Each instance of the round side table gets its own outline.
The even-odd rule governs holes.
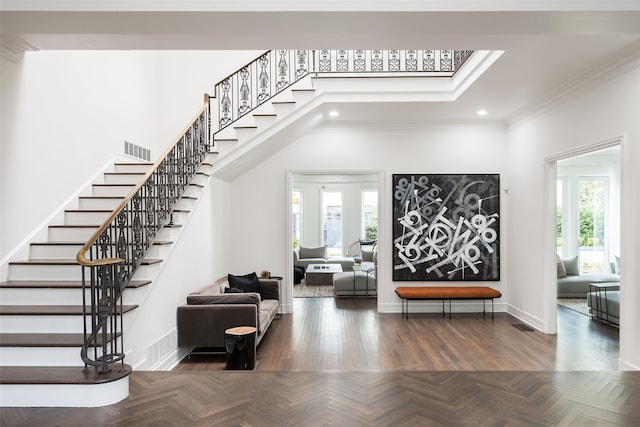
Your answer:
[[[257,329],[251,326],[241,326],[225,330],[226,370],[251,370],[255,369],[256,359],[256,348],[255,341]]]

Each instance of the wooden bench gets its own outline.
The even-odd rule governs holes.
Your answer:
[[[449,316],[451,319],[451,300],[474,300],[483,299],[483,317],[485,314],[485,304],[486,300],[490,299],[492,303],[492,319],[494,314],[494,308],[493,299],[501,297],[501,293],[493,288],[487,287],[455,287],[451,286],[437,287],[419,286],[421,287],[397,287],[395,292],[402,300],[402,315],[408,319],[409,313],[409,300],[442,300],[443,309],[442,312],[444,318],[445,310],[445,301],[449,300]]]

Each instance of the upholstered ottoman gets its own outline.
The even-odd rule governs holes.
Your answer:
[[[352,271],[355,263],[354,259],[350,257],[335,256],[331,256],[327,258],[327,263],[332,264],[339,264],[342,266],[342,270],[345,271]]]
[[[333,274],[333,283],[335,296],[376,296],[376,280],[375,273],[372,271],[368,273],[365,271],[350,271],[346,272]]]

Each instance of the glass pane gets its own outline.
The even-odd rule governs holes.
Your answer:
[[[601,179],[581,179],[579,182],[579,238],[580,260],[581,272],[585,273],[590,272],[601,272],[605,271],[604,267],[605,219],[605,182]]]
[[[322,244],[327,246],[327,256],[342,256],[342,194],[339,192],[323,192],[322,203]]]
[[[564,187],[562,180],[557,180],[557,214],[556,218],[557,230],[557,252],[560,257],[564,256],[563,255],[563,203],[564,195],[563,191]]]
[[[368,240],[373,240],[377,239],[378,231],[378,191],[363,191],[363,210],[362,208],[363,215],[362,221],[363,227],[363,239]]]
[[[292,223],[293,249],[297,248],[301,240],[302,218],[302,193],[298,191],[293,191],[292,194],[292,216],[293,214]]]

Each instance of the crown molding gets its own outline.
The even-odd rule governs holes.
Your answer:
[[[595,67],[548,94],[531,105],[520,110],[513,114],[507,121],[509,127],[528,121],[549,111],[567,99],[584,93],[593,88],[601,85],[640,66],[640,42],[636,42],[604,61],[598,66]]]
[[[30,44],[23,39],[17,36],[11,36],[5,35],[0,40],[0,57],[4,58],[14,63],[18,62],[23,54],[28,51],[35,51],[39,50],[34,46]]]

